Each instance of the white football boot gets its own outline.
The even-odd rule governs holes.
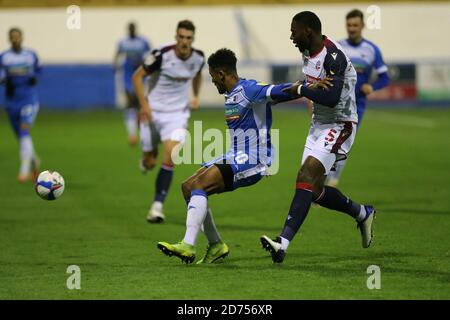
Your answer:
[[[282,263],[285,257],[286,251],[282,249],[281,244],[281,238],[277,237],[273,240],[268,237],[264,235],[260,237],[260,241],[262,245],[263,248],[271,254],[272,260],[275,263]]]
[[[371,244],[373,240],[374,235],[372,225],[375,217],[376,211],[374,207],[369,205],[365,205],[364,207],[366,212],[366,215],[363,221],[358,222],[357,227],[360,231],[362,239],[362,247],[364,248],[368,248]]]
[[[147,218],[146,218],[149,223],[160,223],[164,222],[165,218],[165,216],[163,213],[163,207],[161,202],[154,202],[148,213]]]

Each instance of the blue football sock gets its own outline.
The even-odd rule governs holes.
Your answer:
[[[156,180],[156,193],[154,199],[155,202],[159,202],[163,203],[167,195],[172,180],[173,174],[173,166],[165,165],[163,164],[161,167]]]
[[[347,214],[356,219],[358,219],[363,208],[361,205],[353,201],[349,198],[344,195],[337,189],[333,187],[325,186],[323,192],[315,202],[323,207],[333,210],[339,211]]]
[[[296,190],[294,197],[292,201],[288,216],[285,222],[284,227],[280,236],[288,241],[292,240],[307,216],[312,200],[312,186],[307,183],[297,183]]]

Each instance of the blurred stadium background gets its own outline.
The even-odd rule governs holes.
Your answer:
[[[347,299],[450,298],[450,260],[448,231],[450,227],[449,161],[450,99],[450,44],[446,33],[450,28],[450,3],[446,1],[371,1],[363,2],[271,0],[223,0],[217,1],[183,0],[84,0],[75,1],[37,0],[0,0],[0,51],[9,47],[7,30],[16,25],[24,31],[24,46],[36,49],[44,68],[38,84],[41,107],[33,132],[36,148],[43,161],[43,169],[59,170],[66,179],[67,188],[60,201],[44,202],[35,195],[31,184],[21,185],[16,181],[18,148],[4,110],[0,108],[0,299],[34,298],[256,299]],[[122,113],[117,111],[124,101],[112,64],[118,40],[126,35],[126,24],[132,20],[138,24],[138,33],[147,36],[155,47],[174,41],[176,23],[187,17],[197,26],[195,46],[209,55],[218,48],[227,47],[235,51],[240,59],[239,71],[242,76],[273,82],[291,81],[298,78],[302,59],[289,40],[291,16],[302,10],[313,10],[322,19],[324,33],[336,40],[346,37],[345,13],[358,7],[369,17],[372,4],[380,8],[380,29],[365,29],[364,36],[379,46],[389,67],[391,82],[389,87],[371,96],[366,117],[341,183],[342,190],[357,199],[373,202],[380,210],[375,226],[375,245],[368,250],[361,250],[359,234],[351,220],[317,207],[312,209],[283,266],[276,268],[259,246],[258,238],[262,233],[277,234],[284,219],[292,196],[292,187],[310,118],[304,108],[274,109],[274,128],[280,128],[280,173],[251,188],[210,198],[217,225],[232,251],[225,264],[214,266],[185,266],[162,255],[155,247],[158,240],[178,241],[184,231],[185,207],[179,192],[179,184],[196,169],[197,165],[178,166],[166,206],[168,221],[162,226],[147,225],[145,218],[151,198],[155,173],[143,176],[136,166],[141,152],[126,145]],[[193,113],[191,121],[202,120],[205,128],[224,128],[222,102],[205,68],[201,99],[202,107],[210,109]],[[381,266],[382,290],[368,290],[366,268],[373,264]],[[66,267],[73,264],[81,266],[81,290],[68,290]],[[81,10],[81,29],[67,29],[67,20],[74,14],[69,5],[78,5]],[[207,241],[201,239],[198,246],[200,255]],[[4,95],[0,91],[0,107]]]
[[[271,0],[250,1],[224,0],[210,2],[197,0],[175,1],[140,0],[128,1],[111,0],[69,1],[23,1],[1,0],[0,29],[2,48],[8,47],[7,30],[12,26],[19,26],[23,29],[25,38],[24,45],[36,49],[45,68],[39,86],[41,105],[45,108],[61,109],[94,108],[112,108],[123,103],[112,72],[112,61],[118,40],[125,35],[127,22],[136,21],[139,32],[149,38],[154,46],[164,45],[174,40],[175,26],[178,21],[185,18],[193,20],[197,27],[195,46],[204,51],[207,56],[219,47],[229,47],[236,52],[241,61],[241,73],[247,76],[274,82],[281,82],[298,78],[301,60],[298,53],[289,40],[289,25],[293,13],[302,10],[312,10],[318,13],[322,20],[324,33],[334,39],[345,38],[345,15],[351,8],[359,8],[369,17],[374,11],[369,6],[376,5],[381,10],[379,28],[365,28],[364,36],[377,44],[381,49],[385,60],[389,65],[392,82],[388,88],[371,96],[372,105],[409,106],[450,105],[450,42],[442,40],[443,34],[438,30],[450,30],[450,5],[449,1],[437,2],[389,2],[385,1],[367,2],[311,1]],[[222,101],[215,92],[205,67],[204,87],[202,101],[204,106],[220,106]],[[65,25],[72,12],[68,7],[73,4],[80,5],[81,29],[70,29]]]

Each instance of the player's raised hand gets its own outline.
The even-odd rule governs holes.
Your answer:
[[[191,110],[198,110],[200,107],[200,102],[199,97],[193,97],[191,100]]]
[[[333,86],[332,81],[331,83],[332,79],[331,77],[327,77],[323,79],[318,81],[312,85],[308,86],[309,88],[314,89],[322,89],[327,90],[331,87]]]

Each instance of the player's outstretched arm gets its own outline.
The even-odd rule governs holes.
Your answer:
[[[287,84],[275,85],[270,86],[267,91],[267,96],[278,103],[285,102],[297,99],[300,97],[297,93],[293,93],[288,90],[285,90],[293,86],[292,82]]]
[[[315,103],[333,108],[339,103],[340,98],[344,84],[345,74],[348,65],[346,56],[339,50],[326,55],[323,67],[326,72],[326,78],[320,81],[327,81],[327,89],[317,85],[301,84],[296,84],[289,89],[291,92],[296,91],[298,95],[305,97],[311,100]]]
[[[151,111],[150,106],[144,94],[143,78],[146,76],[146,72],[142,66],[140,66],[134,73],[132,78],[134,89],[135,87],[135,92],[139,102],[140,108],[140,117],[141,121],[151,121]]]
[[[257,83],[252,86],[247,88],[246,94],[250,100],[255,102],[268,101],[273,101],[276,103],[284,102],[296,99],[300,97],[295,93],[293,94],[285,90],[292,86],[292,83],[277,85],[262,83]]]
[[[290,83],[278,85],[273,85],[267,90],[272,100],[274,100],[278,103],[283,102],[294,100],[299,98],[302,96],[297,92],[298,87],[302,84],[298,81],[295,83]],[[321,80],[312,86],[309,86],[309,88],[329,90],[329,88],[333,86],[332,81],[331,83],[331,78],[327,77],[327,78]],[[312,101],[309,102],[312,103]]]
[[[316,103],[333,108],[338,104],[341,94],[343,88],[344,80],[343,78],[334,76],[330,78],[329,82],[330,82],[328,89],[326,89],[314,86],[302,85],[297,86],[297,93],[301,96],[305,97],[311,100]]]
[[[297,89],[301,84],[298,82],[294,83],[289,83],[277,85],[262,83],[256,83],[255,85],[246,88],[246,94],[250,100],[255,102],[268,101],[273,101],[276,103],[286,102],[288,101],[295,100],[301,97],[297,92]],[[328,77],[318,82],[318,83],[313,86],[315,90],[316,89],[330,90],[331,87],[333,87],[332,79]]]

